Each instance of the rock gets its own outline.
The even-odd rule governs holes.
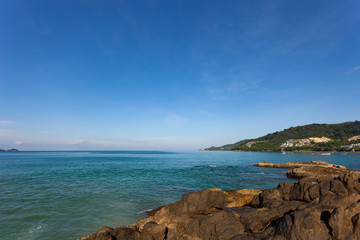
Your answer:
[[[241,215],[241,222],[244,224],[245,232],[252,233],[258,233],[264,231],[271,223],[277,219],[281,218],[284,214],[290,211],[293,211],[299,206],[304,203],[298,201],[281,201],[277,202],[274,202],[272,206],[268,205],[270,207],[260,207],[255,211],[249,214]]]
[[[100,229],[100,230],[93,234],[80,238],[79,240],[96,240],[94,239],[101,240],[112,240],[111,233],[113,229],[108,227],[104,227]]]
[[[328,224],[330,228],[331,232],[331,235],[336,239],[351,239],[353,232],[354,229],[358,228],[360,211],[360,204],[359,202],[355,202],[348,206],[340,206],[335,208],[331,214],[329,219],[328,220]],[[360,231],[356,233],[359,235]]]
[[[225,199],[227,203],[226,207],[230,208],[237,207],[242,207],[248,205],[252,202],[254,197],[258,195],[262,192],[262,190],[254,189],[243,189],[239,190],[235,190],[225,191],[226,195],[226,197]]]
[[[321,220],[322,211],[314,211],[312,208],[312,211],[308,210],[296,211],[286,214],[280,219],[276,225],[274,235],[283,237],[284,239],[295,240],[304,240],[313,239],[322,240],[322,239],[326,240],[330,239],[331,236],[325,222]]]
[[[298,179],[306,177],[316,177],[322,175],[330,176],[335,177],[342,175],[351,171],[346,169],[346,167],[339,165],[330,164],[326,162],[322,161],[312,161],[310,162],[291,162],[280,164],[276,164],[265,162],[254,164],[254,166],[262,167],[279,168],[287,168],[292,169],[287,172],[287,176],[290,178],[294,178]]]
[[[150,216],[154,216],[156,213],[157,212],[161,210],[164,206],[160,206],[160,207],[154,209],[148,210],[147,209],[146,214]]]
[[[262,163],[258,163],[254,164],[254,166],[263,167],[272,167],[270,168],[275,167],[276,164],[271,163],[267,162],[260,162]]]
[[[290,170],[286,173],[289,178],[295,178],[297,179],[307,177],[315,177],[321,175],[326,175],[336,177],[348,172],[349,171],[341,168],[327,167],[309,166],[305,166],[307,167],[298,167],[291,170]]]
[[[224,209],[226,204],[225,197],[225,192],[217,188],[212,189],[204,190],[194,193],[185,194],[182,198],[181,203],[181,208],[176,207],[174,211],[183,212],[187,212],[201,214],[208,214],[212,212],[217,209]]]
[[[148,223],[144,225],[143,230],[141,234],[141,240],[145,240],[160,239],[166,239],[168,231],[169,230],[165,227],[157,224],[158,223],[152,222],[148,222]]]
[[[255,164],[253,165],[256,166],[261,167],[280,168],[288,168],[290,169],[302,167],[316,167],[331,168],[335,168],[346,169],[346,167],[339,165],[335,165],[327,163],[328,162],[320,161],[302,162],[294,161],[296,162],[291,162],[280,164],[275,164],[267,162],[263,162]]]
[[[226,191],[217,188],[186,194],[178,202],[160,207],[152,211],[152,216],[141,220],[132,226],[120,227],[114,229],[106,227],[91,235],[81,238],[81,240],[89,240],[98,239],[103,240],[114,239],[144,240],[161,239],[181,239],[186,240],[197,239],[227,239],[238,240],[247,239],[254,240],[267,239],[271,240],[334,239],[360,239],[360,172],[342,169],[343,173],[331,174],[322,174],[332,168],[321,167],[323,171],[301,177],[297,183],[282,182],[274,189],[261,190],[249,189]],[[327,165],[321,161],[311,165],[294,167],[294,169],[304,169]]]
[[[104,227],[95,233],[81,238],[78,240],[106,240],[127,239],[140,240],[140,234],[139,232],[128,227],[120,227],[113,229],[108,227]]]

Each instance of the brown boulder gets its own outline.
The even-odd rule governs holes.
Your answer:
[[[256,166],[261,167],[280,168],[288,168],[290,169],[302,167],[317,167],[330,168],[334,168],[334,165],[323,161],[318,161],[304,162],[300,162],[297,161],[293,162],[289,162],[281,164],[276,164],[267,162],[263,162],[255,164],[253,165]],[[335,168],[343,169],[347,169],[343,166],[339,165],[335,165]]]
[[[327,224],[330,226],[330,232],[332,236],[336,239],[356,239],[354,234],[354,232],[358,238],[360,232],[358,231],[359,229],[360,203],[356,202],[347,207],[345,206],[340,206],[335,208],[331,214]]]
[[[293,169],[290,170],[286,173],[289,178],[294,178],[298,179],[306,177],[315,177],[323,175],[335,177],[337,177],[343,174],[348,172],[348,170],[340,168],[332,167],[312,166],[305,166],[303,167],[297,167]]]
[[[263,239],[275,240],[294,239],[360,239],[360,173],[353,171],[349,171],[336,177],[322,174],[315,176],[301,178],[297,183],[280,183],[275,189],[259,190],[244,190],[224,191],[217,189],[210,189],[184,195],[181,200],[175,203],[163,206],[153,211],[153,216],[141,220],[134,225],[128,227],[110,228],[102,228],[97,232],[81,239],[86,240],[98,239],[103,240],[110,240],[127,239],[131,240],[174,239],[228,239],[237,240],[248,239],[252,240]],[[245,204],[249,207],[238,207]]]
[[[322,213],[319,211],[315,211],[313,209],[306,211],[305,210],[299,211],[294,211],[287,214],[283,217],[276,223],[275,232],[274,236],[281,236],[285,239],[294,240],[306,240],[310,239],[325,240],[331,239],[326,223],[322,219]]]
[[[104,227],[95,233],[81,238],[78,240],[112,240],[123,239],[140,240],[140,233],[137,231],[128,227],[120,227],[113,229],[108,227]]]
[[[225,199],[227,203],[226,207],[229,208],[238,207],[242,207],[251,204],[251,201],[252,203],[254,197],[258,195],[262,192],[262,190],[254,189],[239,189],[241,190],[236,190],[224,191],[226,195],[226,197]]]

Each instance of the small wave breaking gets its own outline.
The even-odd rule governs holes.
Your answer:
[[[229,165],[198,165],[194,167],[209,168],[231,168],[235,166]]]

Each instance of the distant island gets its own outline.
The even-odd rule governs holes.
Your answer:
[[[349,152],[360,152],[360,121],[355,121],[353,122],[348,122],[336,124],[312,124],[301,126],[291,127],[282,131],[271,133],[261,137],[253,139],[246,139],[235,143],[217,147],[213,146],[209,148],[205,148],[204,151],[267,151],[271,152],[288,151],[326,151]]]
[[[16,149],[7,149],[9,150],[0,149],[0,152],[17,152],[20,150]]]

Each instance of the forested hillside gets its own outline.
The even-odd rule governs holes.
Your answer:
[[[337,124],[313,124],[288,128],[282,131],[276,132],[254,139],[249,139],[241,141],[234,144],[230,144],[219,147],[212,147],[204,150],[232,150],[255,151],[279,151],[283,150],[290,151],[300,150],[313,151],[330,151],[334,150],[339,151],[355,151],[360,149],[359,142],[360,144],[360,121],[355,121],[353,122],[348,122]]]

